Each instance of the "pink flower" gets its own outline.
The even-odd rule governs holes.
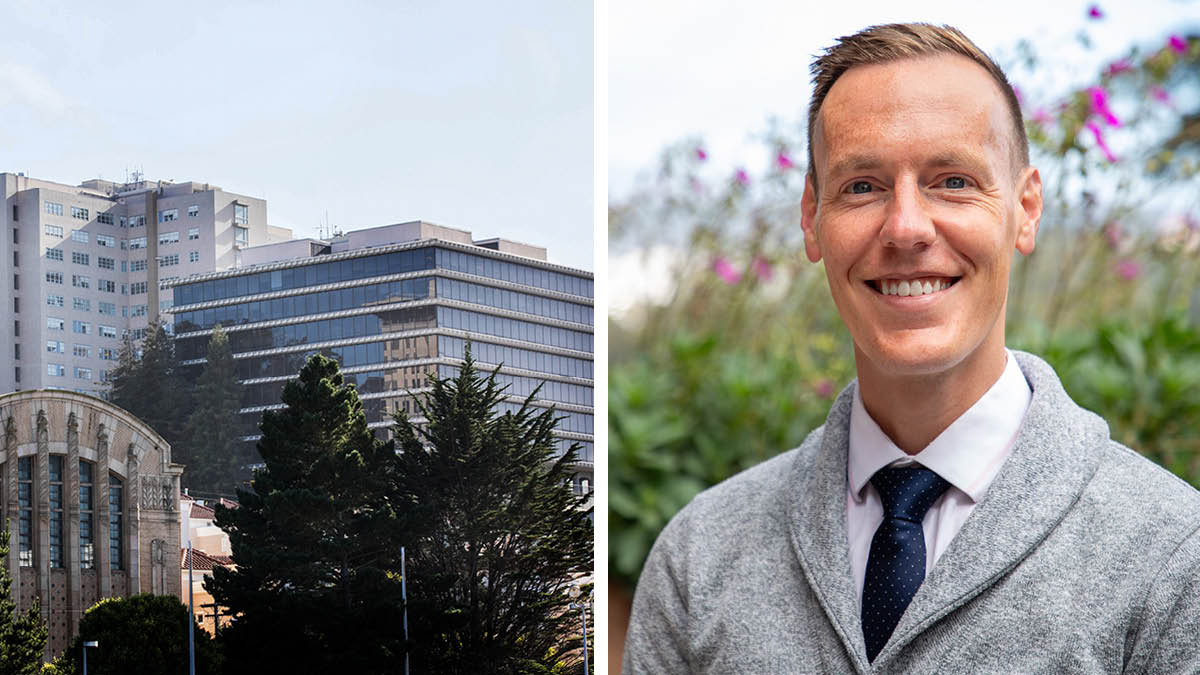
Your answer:
[[[755,257],[752,263],[752,268],[758,278],[762,281],[769,281],[773,275],[773,270],[769,262],[767,262],[763,257]]]
[[[1123,246],[1124,234],[1121,225],[1115,221],[1107,224],[1104,229],[1104,233],[1110,249],[1117,250]]]
[[[1049,126],[1053,124],[1055,120],[1054,116],[1049,113],[1045,108],[1038,108],[1032,117],[1033,120],[1037,123],[1044,126]]]
[[[776,161],[778,167],[782,170],[786,170],[794,168],[795,164],[791,159],[784,151],[780,151],[777,155]]]
[[[1023,93],[1017,85],[1013,84],[1011,87],[1019,105],[1023,107],[1025,103]]]
[[[1121,122],[1111,110],[1108,105],[1106,92],[1100,87],[1091,87],[1088,89],[1091,99],[1093,111],[1103,117],[1109,126],[1116,127],[1121,127]]]
[[[708,156],[706,152],[703,148],[698,147],[695,151],[696,156],[699,161],[703,161],[707,159]]]
[[[1155,85],[1150,88],[1150,92],[1153,98],[1166,105],[1173,108],[1173,105],[1169,94],[1162,86]]]
[[[1119,159],[1111,152],[1104,139],[1102,130],[1096,122],[1090,120],[1086,123],[1085,127],[1091,131],[1096,141],[1097,145],[1104,153],[1108,161],[1114,163]]]
[[[1178,54],[1183,55],[1187,53],[1188,49],[1187,41],[1178,35],[1170,35],[1168,42],[1168,46]]]
[[[735,175],[735,180],[744,187],[749,186],[750,181],[749,177],[747,173],[744,169],[738,169]]]
[[[817,394],[819,396],[823,398],[828,398],[834,395],[835,386],[832,380],[826,379],[822,379],[814,386],[814,390]]]
[[[1115,271],[1118,277],[1125,281],[1132,281],[1139,277],[1141,273],[1141,266],[1135,261],[1126,259],[1118,262],[1115,267]]]
[[[736,285],[741,279],[741,273],[736,269],[723,257],[717,257],[713,263],[713,270],[724,282],[730,285]]]
[[[1106,70],[1106,74],[1111,77],[1124,72],[1132,71],[1134,66],[1126,59],[1118,59],[1110,64]]]
[[[1100,9],[1096,4],[1092,4],[1088,10],[1088,14],[1089,18],[1094,19],[1099,19],[1103,17],[1103,13]]]

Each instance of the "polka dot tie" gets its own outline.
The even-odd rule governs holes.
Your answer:
[[[922,523],[925,513],[950,485],[931,470],[919,467],[882,468],[870,480],[880,495],[885,517],[873,536],[863,587],[862,622],[868,658],[872,661],[885,645],[925,576],[926,552]]]

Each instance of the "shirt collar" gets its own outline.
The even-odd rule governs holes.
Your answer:
[[[892,442],[865,409],[859,390],[855,388],[850,421],[848,476],[852,497],[860,501],[865,498],[862,490],[879,469],[898,462],[902,464],[918,463],[932,470],[977,503],[983,496],[1008,455],[1032,397],[1031,389],[1012,354],[1006,349],[1006,366],[1000,377],[983,396],[919,453],[911,457]]]

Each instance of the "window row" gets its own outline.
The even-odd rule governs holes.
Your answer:
[[[594,379],[592,361],[588,360],[505,346],[482,342],[472,342],[471,347],[473,358],[482,362],[572,377]],[[438,355],[459,359],[464,358],[467,340],[451,336],[438,336]]]
[[[410,337],[377,342],[324,348],[320,350],[308,350],[234,360],[237,379],[245,380],[266,377],[295,376],[312,355],[319,353],[338,361],[342,368],[434,357],[436,353],[435,335]]]
[[[360,395],[386,392],[390,391],[402,392],[427,386],[429,374],[435,374],[436,367],[432,365],[424,365],[354,373],[343,373],[344,381],[355,385],[357,391]],[[245,408],[280,404],[282,390],[287,380],[252,384],[244,386],[241,406]]]
[[[65,331],[65,320],[61,318],[51,317],[47,317],[46,325],[48,330],[55,331]],[[97,332],[100,337],[113,338],[117,337],[116,327],[97,324]],[[76,320],[71,323],[73,323],[73,332],[79,334],[91,334],[91,323]]]
[[[540,385],[541,388],[534,400],[548,402],[558,402],[584,406],[593,406],[593,387],[540,379],[503,373],[495,373],[495,382],[505,388],[504,394],[524,398],[531,396]],[[440,377],[456,377],[461,369],[457,366],[439,365]]]
[[[437,267],[461,272],[570,294],[589,298],[593,297],[593,280],[587,278],[474,254],[446,249],[437,248]]]
[[[558,421],[556,428],[561,431],[585,434],[594,434],[594,415],[590,413],[581,413],[556,410],[554,414]],[[497,404],[496,411],[500,413],[511,412],[515,413],[521,408],[521,404],[508,401],[502,401]],[[454,368],[451,366],[440,366],[441,369]]]
[[[49,563],[50,568],[65,568],[67,561],[65,536],[65,515],[72,510],[67,504],[66,489],[70,482],[65,473],[66,458],[62,455],[52,454],[47,457],[46,515]],[[17,459],[18,563],[22,568],[36,566],[37,513],[42,507],[35,503],[35,457],[27,456]],[[93,463],[86,460],[78,460],[79,486],[78,561],[80,569],[94,569],[96,562],[96,532],[98,528],[96,500],[97,492],[103,500],[103,485],[96,485],[96,470]],[[111,472],[107,478],[109,567],[114,570],[125,569],[124,540],[124,514],[125,502],[123,481]]]
[[[181,313],[175,318],[181,332],[211,328],[219,323],[226,326],[350,309],[372,305],[428,298],[434,294],[432,278],[424,277],[415,279],[396,281],[245,303],[203,310]]]
[[[444,278],[438,280],[438,296],[446,298],[514,311],[583,324],[592,325],[593,321],[592,307],[576,303],[567,302],[534,295],[457,280]]]
[[[486,314],[446,307],[437,307],[437,324],[440,326],[512,339],[586,352],[593,352],[593,334]]]

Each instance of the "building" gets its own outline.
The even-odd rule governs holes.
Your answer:
[[[215,567],[233,568],[231,543],[228,534],[215,525],[215,514],[213,506],[195,499],[185,493],[180,495],[181,533],[183,547],[180,552],[180,599],[186,605],[189,601],[189,564],[187,543],[191,544],[191,599],[194,617],[200,625],[215,635],[219,628],[227,627],[232,619],[227,609],[216,605],[213,597],[204,587],[204,581],[212,576]],[[223,499],[216,501],[227,507],[236,507],[236,503]]]
[[[413,398],[427,392],[427,376],[451,377],[461,363],[467,341],[481,369],[500,367],[498,382],[509,386],[506,405],[514,409],[540,385],[536,406],[555,406],[561,418],[558,431],[561,448],[575,442],[582,444],[576,490],[591,493],[594,461],[593,274],[547,262],[545,249],[500,239],[473,240],[470,232],[417,221],[351,232],[328,241],[307,239],[247,248],[241,252],[244,267],[195,275],[164,283],[173,290],[177,357],[194,378],[202,369],[213,327],[221,323],[229,337],[243,391],[240,425],[246,442],[259,439],[258,422],[264,410],[281,408],[280,393],[287,380],[294,378],[308,357],[318,351],[338,360],[348,381],[355,382],[371,428],[389,428],[391,412],[417,413]]]
[[[0,422],[3,426],[3,451],[0,455],[0,503],[10,527],[8,563],[13,595],[19,609],[27,609],[37,600],[49,628],[46,659],[61,653],[76,633],[82,613],[104,597],[124,597],[143,592],[179,596],[180,515],[178,497],[182,467],[171,462],[170,447],[153,430],[127,412],[95,397],[67,391],[43,390],[0,394]]]
[[[0,239],[0,294],[7,304],[0,327],[0,344],[13,366],[0,368],[0,392],[55,387],[103,396],[109,371],[115,367],[121,337],[127,330],[137,339],[172,301],[170,291],[160,291],[160,283],[177,277],[236,266],[241,248],[290,239],[292,231],[267,225],[266,201],[225,191],[208,183],[135,180],[124,184],[95,179],[74,186],[0,172],[5,204],[0,213],[5,232]]]

